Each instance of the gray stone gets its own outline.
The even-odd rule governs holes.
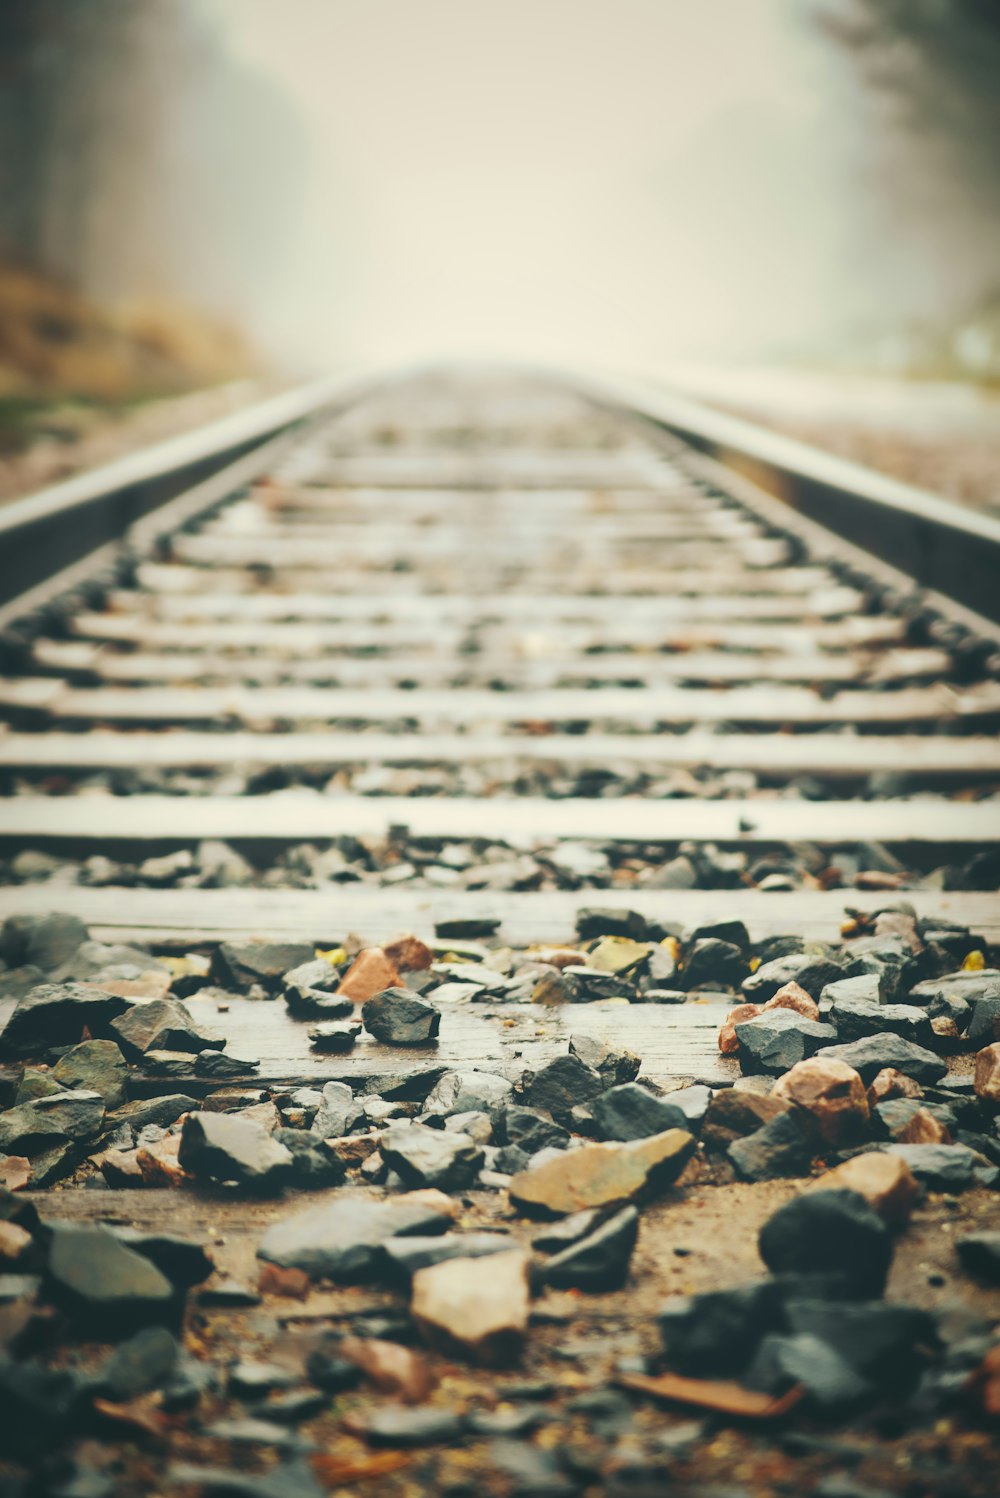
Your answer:
[[[347,1169],[341,1160],[323,1147],[322,1140],[316,1135],[305,1130],[293,1128],[279,1128],[274,1131],[270,1138],[287,1149],[291,1157],[290,1184],[302,1189],[312,1189],[342,1184]]]
[[[84,1140],[93,1138],[101,1129],[105,1114],[103,1100],[97,1092],[61,1091],[23,1104],[0,1115],[0,1152],[33,1156],[41,1152],[46,1145],[59,1140]]]
[[[743,979],[741,987],[748,1001],[764,1003],[789,982],[794,981],[816,1000],[825,987],[843,976],[839,966],[824,956],[800,951],[762,963],[755,972]]]
[[[381,1137],[380,1148],[383,1158],[390,1169],[395,1170],[405,1185],[413,1187],[436,1187],[447,1190],[463,1189],[472,1184],[484,1160],[483,1149],[475,1140],[466,1135],[407,1122],[390,1125]]]
[[[497,1123],[498,1136],[502,1144],[515,1147],[531,1156],[544,1148],[563,1148],[568,1144],[570,1136],[567,1130],[554,1122],[542,1111],[511,1104],[504,1109]]]
[[[542,1279],[554,1288],[577,1289],[593,1292],[603,1292],[622,1288],[627,1278],[630,1260],[638,1236],[639,1215],[634,1206],[627,1206],[603,1222],[591,1233],[555,1253],[542,1267]]]
[[[1000,997],[1000,970],[987,968],[976,971],[959,970],[939,977],[922,981],[913,987],[908,996],[911,1003],[925,1005],[936,999],[952,997],[957,997],[974,1004],[982,999]]]
[[[569,1053],[599,1073],[608,1087],[633,1081],[641,1068],[641,1058],[633,1053],[613,1048],[608,1041],[588,1034],[574,1033],[569,1038],[568,1047]]]
[[[181,1167],[197,1179],[213,1183],[231,1183],[258,1191],[278,1191],[292,1173],[292,1157],[290,1151],[275,1139],[260,1123],[237,1114],[193,1112],[184,1121],[178,1158]]]
[[[352,1020],[328,1021],[311,1027],[308,1032],[311,1048],[316,1051],[326,1054],[345,1054],[353,1050],[361,1031],[361,1023]]]
[[[564,1118],[575,1105],[588,1102],[605,1089],[606,1083],[598,1072],[571,1054],[555,1058],[533,1074],[523,1090],[524,1101],[529,1106],[546,1110],[558,1120]]]
[[[114,1400],[128,1400],[160,1387],[170,1379],[180,1359],[181,1349],[173,1334],[164,1326],[148,1326],[117,1348],[101,1371],[99,1378],[104,1390]]]
[[[511,1237],[503,1233],[474,1232],[470,1233],[448,1233],[435,1237],[399,1237],[388,1240],[383,1247],[387,1272],[394,1277],[408,1279],[421,1269],[451,1259],[486,1257],[516,1246]]]
[[[129,1008],[129,1001],[79,983],[46,983],[31,989],[17,1004],[0,1037],[0,1053],[20,1056],[31,1055],[55,1046],[74,1044],[82,1040],[84,1029],[94,1033],[106,1029],[109,1022]]]
[[[337,1138],[346,1133],[348,1116],[355,1106],[353,1092],[347,1084],[333,1081],[325,1084],[322,1090],[321,1100],[311,1124],[311,1132],[320,1138]]]
[[[131,1250],[150,1260],[178,1289],[185,1290],[207,1279],[214,1269],[214,1265],[201,1242],[164,1231],[143,1231],[130,1226],[117,1225],[110,1228],[116,1238]]]
[[[309,943],[283,943],[245,941],[241,942],[223,942],[216,950],[213,960],[213,974],[219,982],[239,990],[258,984],[272,992],[279,987],[285,974],[301,965],[315,961],[315,948]]]
[[[444,1117],[462,1112],[483,1111],[495,1118],[510,1102],[513,1085],[505,1078],[494,1073],[474,1071],[451,1071],[445,1073],[437,1082],[425,1101],[424,1112]]]
[[[880,973],[864,973],[852,977],[840,978],[824,986],[818,998],[822,1011],[844,1001],[862,1000],[877,1005],[883,1003],[882,982]]]
[[[860,1375],[843,1357],[825,1342],[810,1333],[787,1335],[771,1333],[763,1338],[753,1362],[745,1377],[745,1382],[751,1387],[778,1394],[793,1385],[803,1385],[809,1397],[809,1402],[824,1410],[842,1409],[870,1399],[875,1392],[871,1383]]]
[[[790,1110],[779,1114],[758,1130],[729,1144],[726,1153],[738,1176],[743,1180],[758,1181],[807,1175],[819,1143],[808,1116],[800,1110]]]
[[[933,1042],[934,1034],[927,1011],[917,1006],[901,1004],[886,1004],[858,998],[843,998],[836,1001],[830,1010],[829,1019],[835,1025],[840,1041],[848,1042],[887,1032],[895,1034],[914,1044],[928,1046]]]
[[[748,964],[744,950],[739,945],[717,938],[707,937],[697,939],[685,955],[682,976],[685,987],[690,990],[706,986],[715,989],[738,988],[748,975]]]
[[[127,1064],[119,1047],[111,1040],[88,1040],[74,1047],[62,1056],[52,1072],[53,1079],[66,1089],[81,1089],[99,1093],[108,1109],[117,1108],[126,1101]]]
[[[111,1021],[110,1030],[129,1061],[141,1063],[146,1052],[153,1050],[198,1053],[206,1049],[223,1049],[226,1038],[213,1032],[200,1028],[184,1004],[177,1000],[154,999],[135,1004],[125,1013]]]
[[[887,1031],[867,1036],[856,1041],[823,1047],[823,1057],[840,1059],[858,1072],[867,1087],[878,1073],[885,1068],[895,1068],[919,1083],[932,1083],[943,1077],[948,1069],[945,1061],[932,1052]]]
[[[977,1051],[987,1047],[1000,1038],[1000,989],[996,995],[977,998],[973,1004],[972,1017],[968,1027],[967,1036],[971,1048]]]
[[[133,1100],[108,1114],[105,1123],[113,1129],[117,1129],[126,1124],[137,1131],[150,1124],[166,1128],[184,1114],[198,1108],[198,1101],[187,1094],[165,1094],[160,1096]]]
[[[367,1442],[373,1446],[406,1449],[430,1445],[451,1444],[456,1442],[464,1430],[464,1417],[454,1410],[431,1405],[384,1404],[365,1415],[364,1435]]]
[[[88,938],[87,927],[75,916],[58,912],[53,912],[42,916],[16,915],[7,918],[0,929],[0,958],[11,967],[30,965],[49,972],[65,963]]]
[[[626,1141],[648,1137],[671,1128],[687,1129],[685,1114],[668,1099],[660,1099],[641,1086],[633,1082],[607,1090],[595,1098],[590,1106],[596,1137],[602,1140]]]
[[[257,1059],[239,1056],[227,1051],[207,1049],[197,1053],[194,1064],[195,1075],[219,1079],[233,1078],[247,1075],[259,1069],[260,1063]]]
[[[391,988],[381,992],[365,1002],[362,1009],[362,1018],[365,1028],[384,1044],[403,1046],[426,1045],[434,1040],[440,1028],[441,1013],[435,1006],[410,994],[405,988]]]
[[[813,1055],[821,1048],[836,1040],[838,1032],[830,1025],[807,1019],[794,1010],[779,1007],[736,1025],[735,1032],[739,1047],[739,1062],[744,1073],[779,1076],[801,1061]]]
[[[300,1268],[315,1279],[326,1277],[345,1282],[355,1282],[371,1278],[383,1261],[383,1246],[394,1237],[444,1232],[452,1223],[446,1214],[425,1203],[402,1196],[378,1202],[342,1194],[334,1200],[282,1219],[266,1232],[258,1248],[258,1257],[285,1267]]]
[[[53,1225],[46,1268],[49,1296],[104,1340],[130,1334],[145,1325],[176,1321],[181,1303],[174,1286],[148,1259],[128,1248],[107,1228],[59,1223]]]
[[[885,1151],[901,1157],[920,1183],[930,1189],[944,1192],[965,1190],[977,1185],[995,1186],[1000,1179],[1000,1168],[992,1165],[984,1156],[960,1143],[945,1145],[895,1143],[887,1146]]]
[[[955,1239],[955,1248],[963,1268],[975,1275],[993,1284],[1000,1284],[1000,1230],[983,1230],[963,1235]]]

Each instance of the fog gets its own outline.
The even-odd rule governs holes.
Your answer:
[[[378,0],[202,0],[234,56],[295,102],[310,146],[306,187],[250,320],[267,345],[308,364],[463,354],[560,358],[654,370],[670,359],[758,357],[805,350],[890,319],[938,313],[973,292],[981,268],[958,266],[935,232],[885,241],[893,226],[872,171],[873,143],[857,108],[858,78],[803,5],[782,0]]]

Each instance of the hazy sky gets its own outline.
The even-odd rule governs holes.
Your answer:
[[[668,358],[766,352],[769,346],[801,346],[876,309],[880,286],[867,269],[857,215],[843,211],[862,169],[863,143],[854,139],[847,69],[803,22],[795,0],[280,0],[203,0],[237,55],[296,100],[312,141],[308,195],[284,260],[274,264],[260,323],[267,337],[312,360],[399,359],[436,353],[507,354],[579,359],[610,366],[654,369]]]

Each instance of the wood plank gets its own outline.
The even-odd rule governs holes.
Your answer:
[[[774,735],[683,733],[614,735],[595,733],[553,736],[474,734],[284,733],[145,731],[0,734],[0,767],[23,769],[141,769],[302,766],[333,769],[345,765],[450,765],[487,762],[554,763],[571,767],[612,767],[744,769],[772,778],[806,774],[843,779],[866,779],[871,773],[901,770],[917,778],[977,777],[993,779],[1000,775],[1000,745],[994,737],[926,735],[893,736],[819,733]]]
[[[647,595],[658,600],[665,589],[677,603],[706,596],[713,600],[717,592],[753,595],[754,603],[767,603],[770,597],[798,599],[798,612],[804,612],[816,594],[833,588],[830,574],[824,568],[782,568],[778,570],[746,568],[723,557],[708,570],[699,571],[686,567],[632,570],[597,559],[589,569],[582,565],[574,570],[574,585],[614,594]],[[267,571],[266,588],[296,596],[320,589],[341,599],[352,594],[388,598],[411,595],[415,579],[412,572],[398,569],[390,558],[383,569],[355,568],[347,557],[343,569],[279,568]],[[181,563],[142,562],[135,571],[139,586],[154,594],[218,593],[258,594],[265,584],[255,568],[186,566]],[[459,567],[464,587],[480,582],[484,590],[502,585],[505,573],[515,568],[518,588],[537,582],[539,589],[559,594],[553,585],[562,574],[543,561],[529,567],[486,555],[466,557]],[[436,573],[430,565],[420,568],[419,585],[447,587],[454,580],[456,562],[447,562]],[[535,598],[530,589],[506,596]]]
[[[945,723],[959,719],[991,718],[1000,712],[1000,683],[986,683],[959,691],[943,685],[905,688],[885,693],[845,690],[825,699],[807,688],[778,686],[720,688],[650,687],[555,688],[547,690],[432,689],[323,687],[181,686],[64,688],[51,694],[41,692],[34,677],[0,682],[0,706],[26,707],[62,720],[164,723],[311,721],[327,723],[357,721],[555,723],[617,720],[635,724],[738,723],[784,725]],[[58,685],[57,679],[42,678],[46,686]]]
[[[383,942],[406,930],[430,940],[437,922],[459,918],[501,921],[496,940],[516,945],[571,942],[577,911],[588,906],[635,911],[651,919],[670,922],[689,932],[700,925],[723,919],[742,920],[754,941],[789,932],[820,941],[836,941],[848,907],[875,911],[898,898],[891,894],[873,895],[852,890],[780,892],[749,890],[595,890],[507,893],[343,884],[315,889],[132,889],[34,884],[0,887],[0,921],[14,914],[40,915],[56,909],[83,919],[96,940],[179,943],[244,938],[311,940],[323,947],[337,946],[352,931],[370,943]],[[902,895],[920,917],[964,924],[993,942],[1000,941],[1000,894],[917,889]]]
[[[444,839],[480,838],[529,847],[564,838],[671,845],[686,839],[750,846],[808,841],[836,847],[869,840],[897,844],[985,845],[1000,840],[1000,799],[972,804],[929,797],[880,802],[851,801],[745,800],[547,799],[531,797],[475,799],[461,797],[327,796],[305,790],[253,796],[19,796],[0,802],[0,837],[23,840],[61,839],[95,844],[198,841],[204,838],[289,842],[356,836],[383,836],[397,826],[413,838]]]
[[[854,615],[831,623],[798,624],[683,622],[670,626],[651,619],[622,624],[610,618],[600,627],[549,619],[519,629],[515,621],[490,624],[427,620],[316,621],[312,622],[270,621],[265,640],[257,621],[219,619],[206,622],[193,619],[156,620],[137,613],[80,613],[69,620],[75,636],[134,645],[150,650],[257,650],[265,643],[270,654],[342,650],[367,651],[430,646],[458,651],[474,627],[476,642],[483,648],[504,648],[529,654],[562,649],[604,653],[618,649],[686,650],[696,646],[766,652],[817,653],[894,644],[905,640],[905,622],[888,616]]]
[[[435,621],[514,620],[521,624],[534,620],[580,620],[592,624],[602,620],[709,621],[793,620],[799,623],[855,615],[863,610],[864,600],[859,590],[848,587],[822,588],[805,598],[794,596],[647,596],[596,593],[518,592],[455,594],[431,592],[389,595],[301,592],[283,596],[275,592],[239,593],[202,590],[194,594],[151,594],[136,590],[113,590],[107,599],[112,610],[137,612],[160,619],[285,620],[391,619]]]
[[[784,656],[722,651],[662,653],[649,651],[548,655],[538,660],[513,651],[464,654],[430,652],[361,659],[334,655],[289,660],[259,651],[249,654],[116,652],[80,641],[42,640],[34,644],[32,658],[36,667],[118,683],[193,682],[214,678],[239,683],[275,684],[281,682],[382,687],[419,679],[421,687],[445,687],[456,681],[485,688],[497,680],[523,688],[545,689],[574,682],[640,680],[647,686],[675,683],[749,683],[755,681],[806,683],[902,682],[947,676],[953,662],[947,652],[934,649],[894,650],[868,659],[844,654],[817,653]]]

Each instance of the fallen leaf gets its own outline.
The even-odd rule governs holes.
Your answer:
[[[412,1455],[399,1452],[384,1452],[350,1458],[340,1458],[327,1453],[320,1453],[312,1457],[311,1464],[318,1478],[332,1486],[386,1475],[410,1465],[414,1459]]]
[[[804,1386],[796,1385],[779,1397],[746,1388],[736,1382],[719,1380],[702,1380],[671,1373],[655,1376],[623,1375],[616,1380],[620,1387],[669,1401],[692,1405],[739,1417],[753,1419],[770,1419],[780,1417],[792,1409],[803,1398]]]

